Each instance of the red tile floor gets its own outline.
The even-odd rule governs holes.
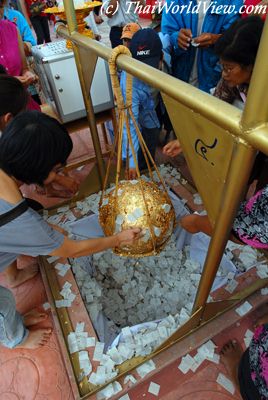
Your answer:
[[[259,294],[254,294],[250,299],[251,304],[254,305],[253,311],[242,320],[238,320],[237,314],[232,310],[212,322],[178,344],[176,344],[155,358],[157,369],[128,391],[131,400],[156,399],[154,395],[148,393],[148,388],[151,381],[162,385],[158,398],[164,400],[216,400],[241,399],[237,392],[233,396],[215,382],[220,371],[227,375],[222,363],[218,365],[207,362],[203,363],[195,373],[182,374],[177,368],[180,362],[180,357],[189,352],[189,348],[194,349],[211,337],[219,349],[229,339],[236,338],[242,345],[245,332],[248,328],[252,330],[256,318],[262,314],[264,309],[259,306],[266,300]],[[49,343],[44,347],[37,350],[16,350],[0,349],[0,400],[70,400],[74,398],[57,339],[57,328],[53,327],[53,320],[50,315],[48,320],[42,323],[44,327],[52,326],[54,330]],[[39,307],[47,300],[45,290],[40,275],[39,275],[13,290],[16,300],[18,309],[22,314],[34,307]],[[87,129],[73,135],[75,150],[70,158],[74,159],[93,152]],[[48,199],[35,193],[33,187],[24,187],[23,192],[37,199],[45,206],[52,206],[64,200],[52,198]],[[185,176],[190,179],[184,160],[181,156],[175,161]],[[92,167],[87,166],[81,171],[74,171],[72,174],[82,181]],[[241,280],[240,288],[244,286],[254,279],[255,273],[251,272]],[[177,186],[176,191],[191,200],[191,194],[181,186]],[[0,284],[6,286],[5,276],[1,273]],[[224,298],[224,291],[220,290],[217,298]],[[164,161],[160,151],[158,155],[160,161]],[[125,391],[113,398],[120,398],[126,391]]]

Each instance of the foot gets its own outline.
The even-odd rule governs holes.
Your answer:
[[[221,360],[225,367],[228,374],[234,385],[238,388],[239,388],[238,376],[238,368],[241,357],[243,353],[243,351],[241,347],[237,342],[233,340],[226,343],[223,347],[220,353],[221,355]]]
[[[45,313],[40,312],[36,309],[34,309],[30,311],[23,315],[24,321],[24,325],[27,327],[40,323],[47,319],[48,315]]]
[[[16,348],[23,349],[36,349],[43,346],[49,341],[51,334],[52,330],[49,328],[45,328],[43,329],[33,330],[29,330],[29,334],[26,340],[22,343],[20,345],[16,346]]]
[[[14,288],[29,280],[39,273],[39,269],[38,264],[33,264],[29,266],[22,269],[17,269],[15,274],[9,275],[10,274],[6,274],[8,283],[11,288]]]

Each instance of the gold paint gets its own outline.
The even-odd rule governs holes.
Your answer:
[[[255,154],[255,150],[260,149],[268,155],[268,79],[267,75],[268,65],[267,49],[268,39],[268,22],[266,21],[258,55],[255,65],[244,113],[232,106],[208,95],[187,84],[148,66],[123,54],[116,59],[117,66],[161,91],[165,96],[166,102],[170,104],[171,119],[175,126],[176,133],[182,142],[187,160],[190,164],[190,170],[195,169],[195,182],[198,187],[206,187],[207,181],[203,179],[204,173],[209,182],[209,195],[201,191],[205,203],[209,208],[209,216],[214,225],[214,231],[202,276],[195,303],[195,312],[189,321],[181,327],[156,351],[145,359],[149,359],[190,334],[209,321],[202,321],[202,315],[209,320],[213,319],[218,312],[223,313],[251,292],[257,289],[257,285],[251,285],[246,292],[239,293],[228,301],[206,306],[207,299],[219,265],[238,205],[243,194]],[[92,52],[96,55],[108,60],[111,55],[112,50],[79,34],[76,25],[72,1],[65,0],[65,7],[69,30],[62,26],[58,28],[58,33],[79,47]],[[194,137],[200,132],[204,135],[212,135],[215,127],[215,134],[222,145],[222,153],[212,157],[212,163],[222,156],[223,166],[222,171],[211,168],[206,166],[202,158],[193,154]],[[131,368],[144,361],[134,359],[130,360]],[[240,143],[236,138],[243,138],[248,145]],[[89,393],[95,393],[99,388],[90,388]],[[97,156],[101,156],[99,149],[95,147]],[[191,129],[190,138],[185,138]],[[187,128],[188,122],[192,129]],[[101,159],[97,157],[98,165]],[[123,370],[120,365],[120,375]],[[181,124],[184,129],[180,129]]]
[[[150,182],[146,182],[141,179],[140,182],[130,183],[134,181],[127,181],[118,183],[117,202],[115,196],[115,188],[109,194],[104,196],[103,201],[108,201],[108,204],[100,206],[99,215],[99,220],[106,236],[110,236],[116,232],[115,218],[119,215],[125,218],[119,230],[127,229],[136,227],[147,231],[149,236],[147,242],[144,241],[144,237],[135,242],[133,245],[115,249],[116,254],[124,256],[140,257],[145,256],[154,255],[160,252],[168,240],[174,228],[175,220],[175,212],[171,202],[166,192],[159,189],[156,184]],[[134,222],[128,222],[127,217],[132,214],[135,209],[139,209],[144,214]],[[170,206],[170,210],[167,214],[162,207],[165,203]],[[158,238],[154,233],[154,227],[159,228],[161,232]],[[148,218],[145,201],[147,205],[149,213]]]

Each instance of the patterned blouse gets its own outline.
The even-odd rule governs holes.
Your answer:
[[[268,323],[259,327],[255,331],[254,336],[250,344],[249,351],[250,368],[251,372],[251,377],[253,381],[261,396],[262,400],[268,400]]]
[[[267,217],[268,213],[268,185],[265,188],[259,191],[252,197],[247,201],[241,204],[233,225],[233,229],[235,233],[240,239],[243,242],[255,248],[259,248],[268,249],[268,221]]]
[[[232,87],[228,86],[227,82],[222,78],[221,78],[217,85],[213,94],[216,97],[231,104],[232,104],[237,100],[241,101],[244,103],[246,99],[249,85],[248,84],[244,84],[234,87]]]

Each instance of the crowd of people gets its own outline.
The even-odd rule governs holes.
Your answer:
[[[31,46],[51,42],[47,15],[43,11],[49,4],[42,0],[19,0],[24,15],[10,7],[8,0],[0,0],[0,257],[0,271],[5,271],[9,285],[16,287],[37,274],[36,268],[17,269],[17,258],[22,254],[34,257],[40,255],[78,257],[133,242],[142,234],[141,229],[130,229],[106,238],[77,241],[69,239],[60,228],[47,224],[35,210],[42,206],[22,197],[20,190],[21,184],[35,184],[53,194],[53,183],[57,183],[65,188],[70,196],[78,190],[77,182],[61,173],[74,146],[65,127],[56,120],[42,113],[40,97],[34,90],[38,77],[28,66],[27,57],[31,56]],[[111,47],[123,45],[129,48],[133,58],[184,81],[243,110],[263,29],[266,13],[257,16],[256,5],[267,6],[267,1],[246,0],[245,5],[252,8],[240,16],[239,11],[243,4],[242,0],[219,0],[217,5],[232,4],[232,12],[224,13],[205,6],[206,0],[188,1],[190,9],[185,7],[185,0],[176,0],[182,10],[175,13],[168,12],[168,7],[154,14],[152,23],[145,29],[140,26],[134,3],[129,6],[127,0],[109,0],[94,17],[95,24],[103,23],[101,11],[108,17]],[[268,319],[259,323],[249,349],[243,354],[237,343],[231,342],[222,348],[222,358],[233,381],[240,389],[242,397],[249,400],[268,399]],[[255,248],[268,249],[267,219],[266,215],[268,190],[267,157],[260,152],[256,158],[248,185],[257,180],[255,194],[242,203],[233,225],[230,239],[240,244],[247,244]],[[10,290],[0,286],[0,343],[5,347],[34,349],[48,342],[51,332],[48,328],[32,330],[32,326],[45,319],[46,315],[35,310],[22,316],[16,311],[14,298]],[[166,131],[166,142],[174,131],[160,94],[143,81],[133,78],[132,111],[148,148],[154,159],[162,128]],[[211,236],[213,230],[206,215],[193,214],[180,219],[181,226],[192,233],[203,232]],[[122,158],[127,165],[128,179],[136,179],[134,155],[128,145],[127,134],[124,130]],[[130,131],[140,170],[146,169],[146,163],[141,150],[134,123],[130,119]],[[174,157],[182,152],[179,140],[171,140],[163,148],[163,154]],[[126,71],[120,73],[121,92],[126,98]],[[192,10],[198,3],[200,7],[198,13]],[[31,28],[36,32],[36,40],[33,34]],[[137,3],[144,6],[143,0]]]

